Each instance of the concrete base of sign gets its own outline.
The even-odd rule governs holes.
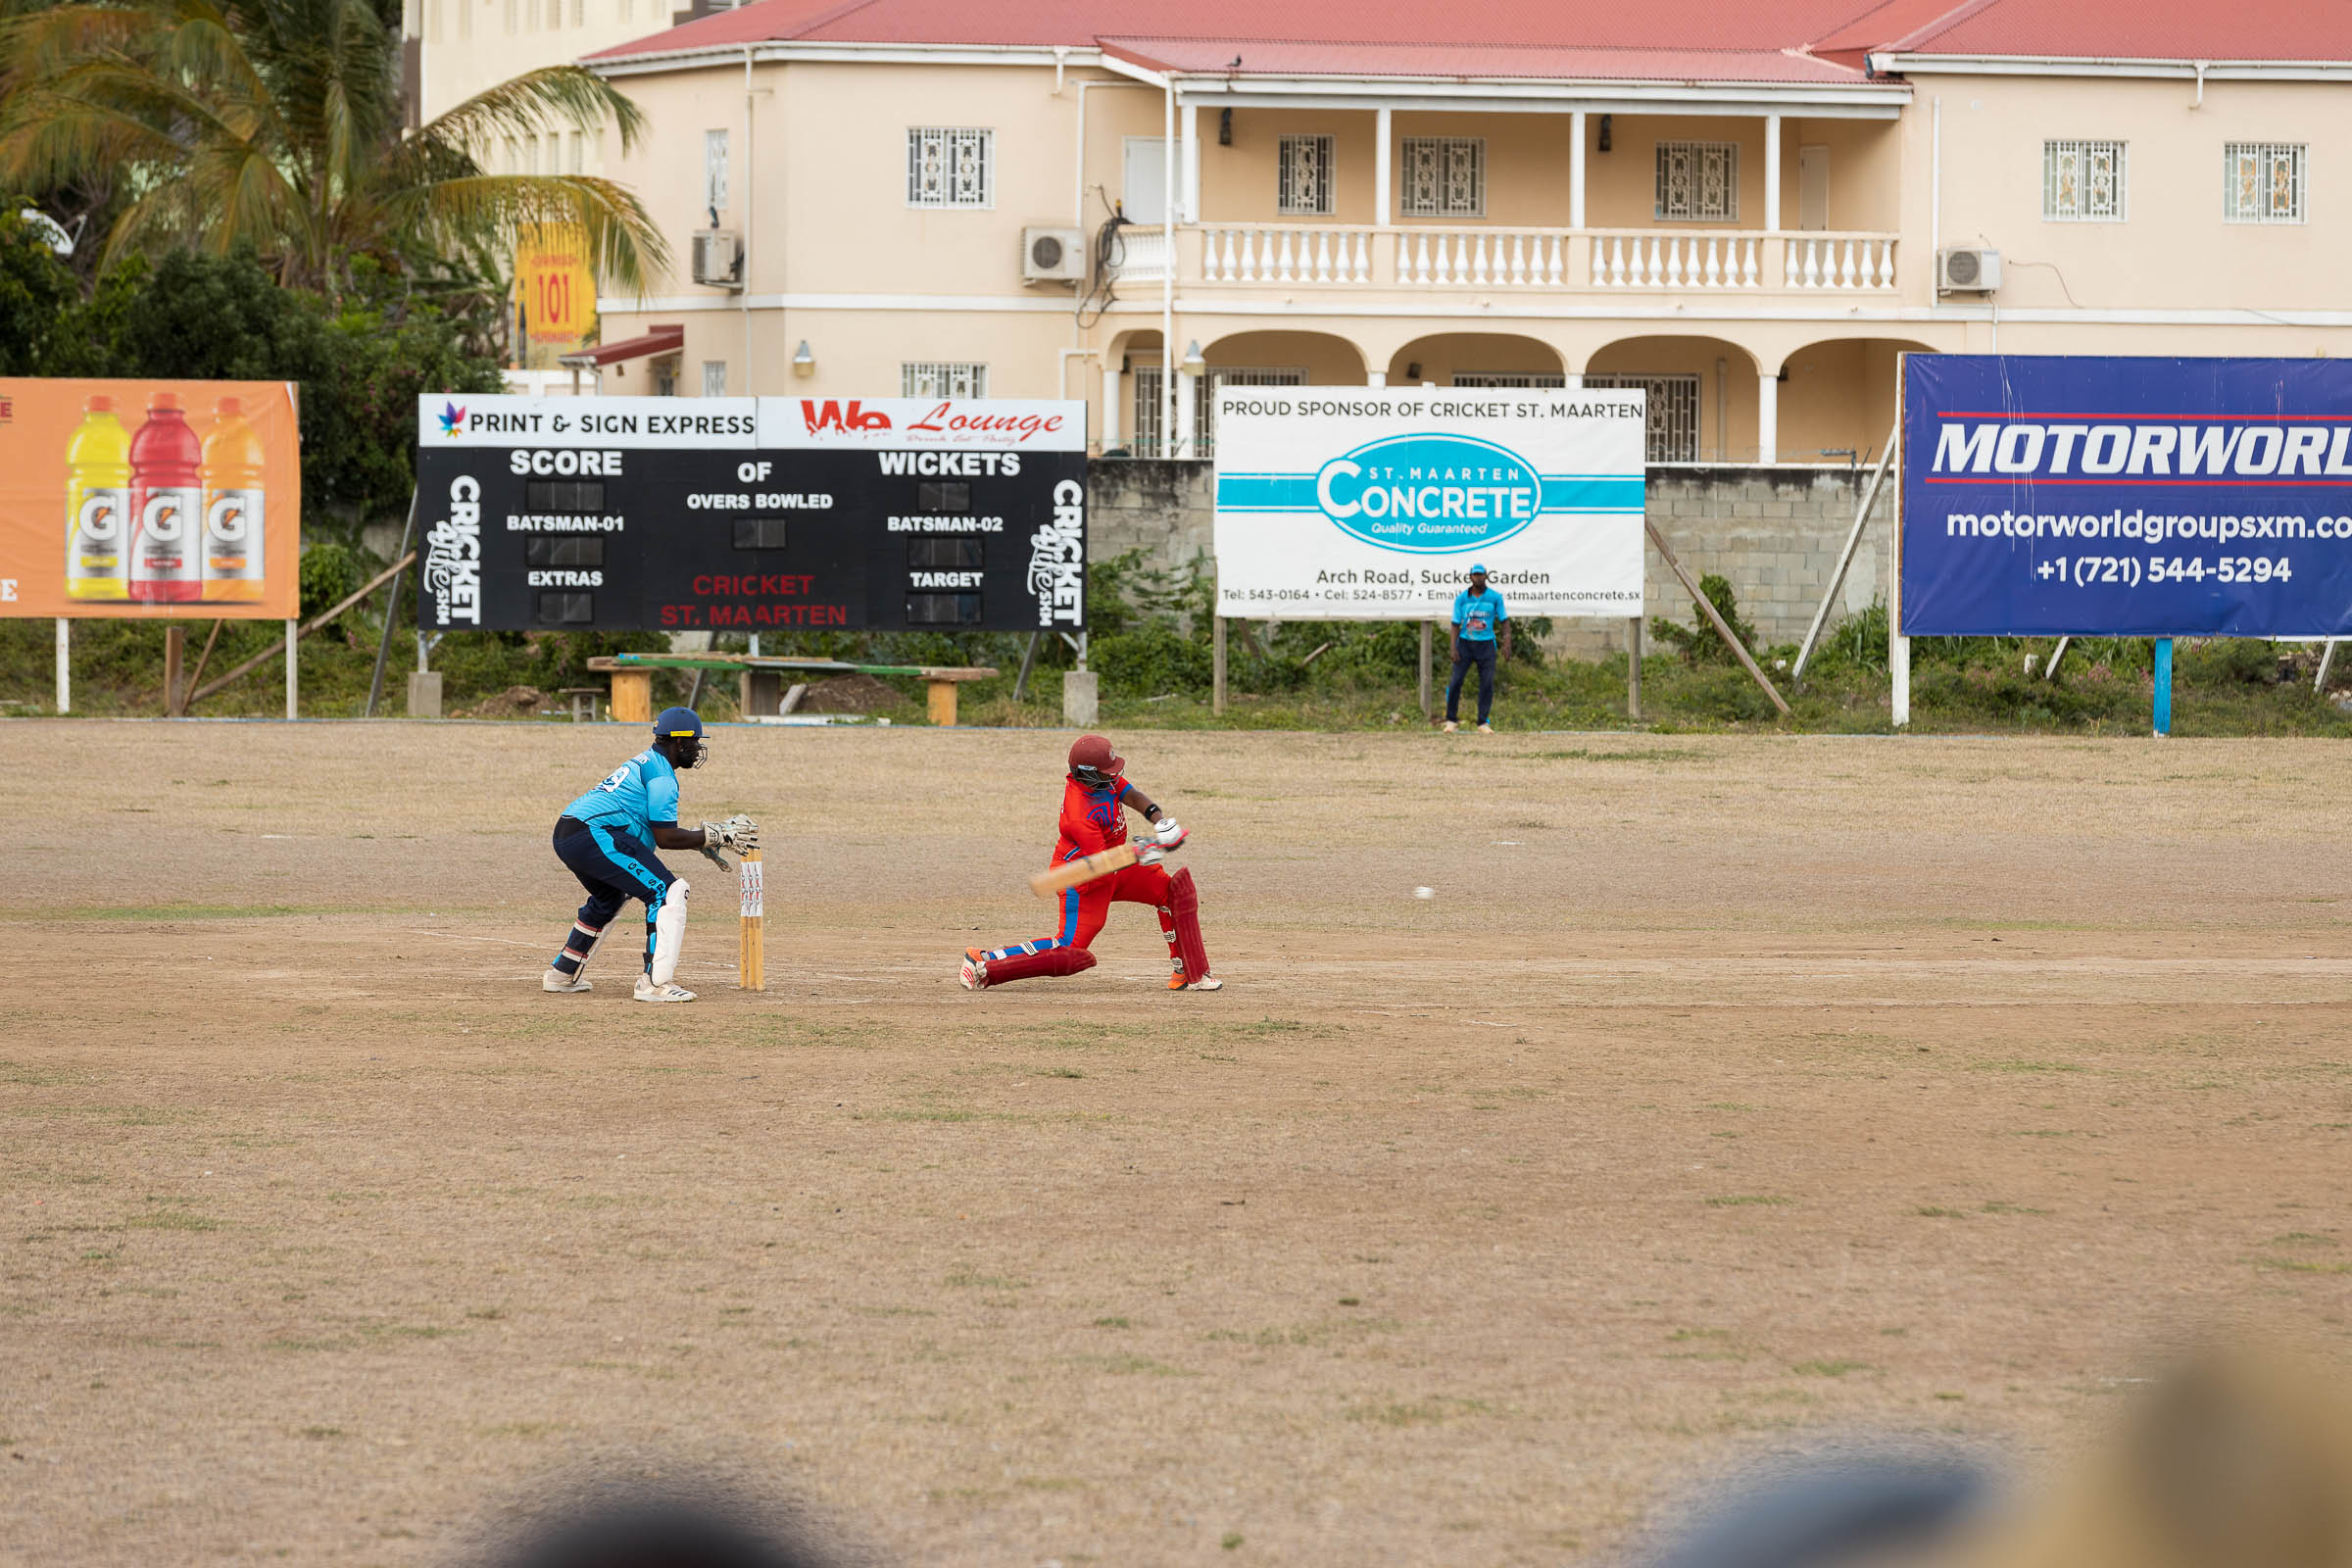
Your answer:
[[[443,715],[443,674],[438,671],[411,671],[408,677],[407,710],[410,716],[437,718]]]
[[[1092,671],[1071,671],[1063,675],[1063,722],[1074,726],[1091,727],[1099,721],[1099,674]]]

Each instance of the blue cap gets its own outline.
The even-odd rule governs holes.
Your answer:
[[[1488,568],[1482,564],[1472,564],[1468,569],[1471,574],[1486,574]]]
[[[703,723],[696,711],[686,707],[672,707],[662,711],[653,724],[656,738],[668,738],[676,736],[688,736],[700,739],[704,732]]]

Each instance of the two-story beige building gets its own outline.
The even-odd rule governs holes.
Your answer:
[[[1205,386],[1224,383],[1505,385],[1636,382],[1649,390],[1654,462],[1805,463],[1882,448],[1892,420],[1894,355],[1903,350],[2302,356],[2352,352],[2339,258],[2352,249],[2352,8],[2261,0],[2221,7],[2169,0],[1648,0],[1637,6],[1258,5],[1213,0],[1175,12],[1113,1],[759,0],[592,56],[645,109],[654,132],[608,171],[637,188],[670,231],[680,268],[647,297],[603,299],[606,392],[1084,396],[1099,450],[1186,456],[1212,450]]]

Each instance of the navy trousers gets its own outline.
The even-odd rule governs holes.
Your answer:
[[[1446,719],[1450,722],[1458,720],[1458,702],[1468,669],[1474,662],[1479,670],[1478,707],[1478,723],[1489,723],[1495,679],[1496,643],[1492,640],[1457,639],[1446,696]]]
[[[571,936],[553,966],[567,977],[576,975],[598,937],[630,899],[641,899],[647,904],[644,965],[650,972],[656,937],[656,922],[674,876],[661,861],[652,847],[633,835],[602,823],[585,823],[566,815],[558,821],[553,841],[554,852],[585,888],[589,896],[579,908]]]

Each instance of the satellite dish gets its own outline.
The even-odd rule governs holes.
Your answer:
[[[26,208],[20,211],[20,219],[39,236],[61,258],[71,258],[74,249],[74,240],[61,224],[37,209]]]

